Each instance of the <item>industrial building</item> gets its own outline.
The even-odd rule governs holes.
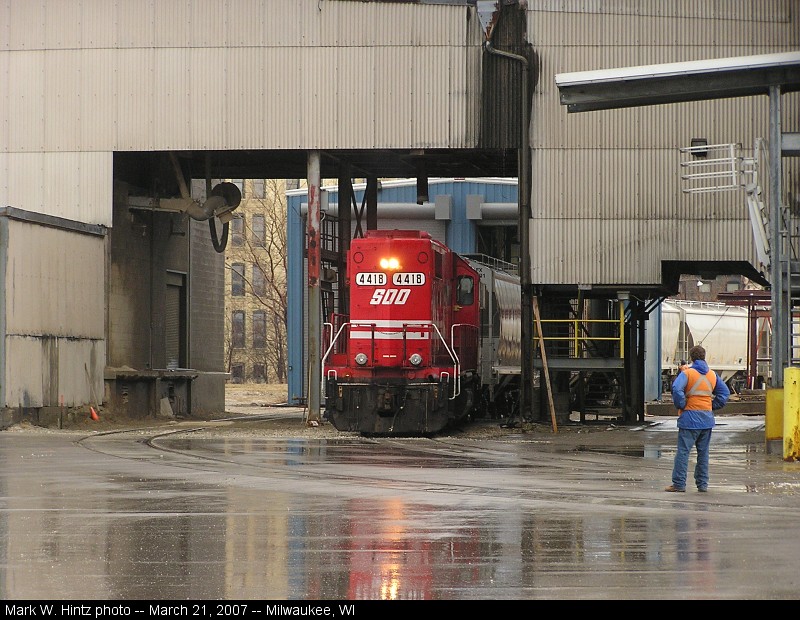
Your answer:
[[[357,207],[352,178],[367,178],[362,211],[342,211],[344,225],[378,226],[378,178],[416,178],[418,207],[425,210],[434,178],[518,178],[517,214],[524,310],[535,296],[545,317],[570,319],[579,306],[603,315],[626,307],[624,348],[589,365],[568,354],[555,372],[590,371],[595,363],[620,375],[626,384],[625,418],[632,421],[642,414],[645,321],[662,298],[676,291],[681,274],[700,271],[704,278],[726,273],[761,279],[750,218],[738,192],[684,194],[678,150],[701,138],[707,145],[740,144],[745,154],[770,131],[767,98],[751,96],[569,115],[560,104],[555,74],[637,65],[795,52],[800,44],[800,19],[791,0],[671,3],[625,0],[613,3],[447,0],[386,1],[318,0],[125,1],[82,0],[29,3],[1,0],[0,5],[0,259],[0,403],[3,425],[22,418],[42,421],[62,409],[102,404],[128,415],[187,415],[224,408],[224,250],[230,219],[239,199],[220,179],[306,178],[316,200],[321,179],[339,179],[338,194]],[[783,82],[781,123],[786,131],[798,130],[798,83]],[[786,207],[797,208],[797,163],[787,160],[783,172]],[[522,345],[533,348],[531,324]]]

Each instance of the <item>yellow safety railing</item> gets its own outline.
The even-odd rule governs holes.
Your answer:
[[[588,357],[586,343],[591,342],[609,341],[618,343],[617,348],[618,356],[624,359],[624,302],[619,300],[619,318],[609,319],[541,319],[540,324],[546,324],[567,326],[570,335],[564,335],[554,336],[542,335],[542,340],[546,342],[557,341],[568,341],[571,345],[569,358],[581,358]],[[597,336],[589,335],[588,327],[592,324],[603,324],[612,325],[617,328],[617,334],[610,336]],[[534,335],[538,340],[539,334],[534,325]]]

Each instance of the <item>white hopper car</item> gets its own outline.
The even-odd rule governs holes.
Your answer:
[[[747,387],[748,363],[748,312],[746,308],[718,303],[665,300],[661,305],[661,350],[662,390],[668,391],[681,363],[689,360],[688,351],[693,345],[702,345],[706,350],[706,361],[726,382],[732,390],[737,392]],[[763,328],[759,322],[759,335]]]

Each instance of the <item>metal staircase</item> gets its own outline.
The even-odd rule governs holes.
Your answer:
[[[741,144],[728,144],[692,146],[680,149],[687,158],[680,165],[687,171],[681,177],[687,186],[683,189],[683,193],[695,193],[743,190],[753,235],[754,242],[760,269],[772,283],[779,282],[781,291],[784,296],[784,307],[788,309],[789,335],[789,365],[800,365],[800,221],[782,201],[780,209],[780,241],[779,264],[775,264],[770,232],[772,228],[772,216],[769,206],[770,170],[767,143],[763,138],[756,138],[751,155],[744,153]]]

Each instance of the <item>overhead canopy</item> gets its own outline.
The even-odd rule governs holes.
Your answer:
[[[560,92],[560,103],[567,106],[568,112],[579,112],[744,96],[768,94],[770,86],[780,86],[782,92],[800,91],[800,52],[781,53],[651,65],[557,74],[554,79]]]

